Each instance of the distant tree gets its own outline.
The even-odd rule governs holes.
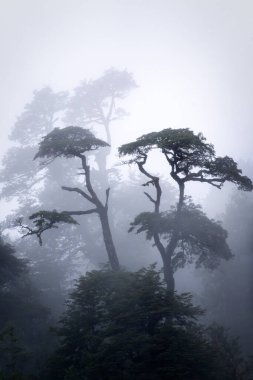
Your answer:
[[[244,350],[250,355],[253,351],[253,302],[252,298],[253,290],[253,237],[252,233],[253,227],[253,193],[243,193],[236,190],[229,197],[227,193],[226,207],[224,213],[222,214],[223,222],[229,234],[229,244],[234,255],[234,259],[226,266],[222,266],[214,273],[209,273],[203,272],[201,275],[201,284],[202,288],[199,301],[208,311],[209,320],[216,321],[229,328],[234,335],[240,336],[240,341]],[[252,166],[247,167],[248,172],[253,173]],[[220,201],[212,198],[212,203]]]
[[[44,164],[48,164],[58,157],[73,158],[77,158],[81,160],[86,189],[85,191],[77,187],[62,186],[63,190],[76,193],[94,206],[93,208],[87,210],[65,211],[60,212],[54,211],[40,211],[33,214],[30,217],[36,228],[32,229],[27,226],[25,227],[28,231],[26,235],[36,235],[39,239],[42,245],[41,234],[45,231],[52,228],[56,228],[58,223],[78,224],[72,216],[90,215],[94,213],[98,214],[101,223],[104,241],[111,267],[115,270],[119,269],[119,264],[117,255],[112,236],[108,218],[108,204],[110,187],[106,191],[106,198],[104,204],[98,197],[93,187],[90,176],[90,167],[88,164],[86,154],[99,148],[108,146],[108,144],[102,140],[96,138],[89,130],[71,126],[61,129],[56,128],[44,138],[40,144],[39,150],[35,157],[45,159]]]
[[[86,128],[91,128],[93,125],[97,130],[102,128],[105,135],[104,140],[109,144],[107,148],[97,153],[96,158],[100,171],[105,173],[106,169],[106,158],[110,151],[110,147],[112,143],[111,124],[113,122],[121,119],[127,115],[127,112],[123,108],[119,106],[119,102],[127,96],[130,91],[137,87],[132,75],[126,70],[118,70],[111,68],[105,72],[102,76],[95,80],[83,81],[74,91],[74,95],[70,98],[64,122],[69,125],[79,125]]]
[[[173,273],[179,267],[183,267],[187,262],[191,262],[197,257],[196,266],[201,265],[212,268],[217,266],[221,259],[230,259],[232,255],[226,242],[227,234],[218,222],[211,220],[201,211],[200,207],[193,204],[185,195],[185,187],[188,182],[206,183],[220,189],[225,182],[235,183],[240,190],[251,191],[253,187],[251,180],[247,177],[242,175],[233,159],[227,156],[223,157],[216,157],[213,145],[207,143],[202,134],[194,134],[190,129],[168,129],[143,135],[135,141],[121,146],[119,152],[121,156],[130,155],[129,163],[136,163],[139,169],[149,180],[145,185],[154,185],[156,192],[156,198],[145,192],[148,198],[154,205],[154,212],[146,212],[139,214],[131,224],[130,231],[145,232],[147,239],[153,239],[155,244],[161,255],[164,267],[164,273],[168,289],[174,291],[175,286]],[[179,196],[177,206],[168,212],[160,212],[160,205],[162,192],[159,182],[159,177],[151,174],[145,166],[150,153],[154,149],[159,150],[167,161],[170,168],[170,176],[178,186]]]
[[[24,110],[18,117],[9,137],[16,143],[13,147],[9,149],[3,159],[0,174],[1,189],[0,194],[0,200],[14,201],[15,209],[11,211],[3,224],[8,228],[12,226],[15,219],[20,216],[27,217],[36,211],[43,204],[47,203],[47,207],[58,207],[65,203],[62,198],[55,194],[55,187],[59,186],[64,175],[65,180],[70,184],[75,170],[75,163],[66,162],[60,166],[56,164],[45,167],[39,165],[37,161],[32,161],[37,151],[40,140],[56,126],[61,125],[63,115],[66,110],[68,96],[67,92],[54,92],[49,86],[33,92],[32,100],[24,106]],[[41,300],[44,305],[49,306],[56,315],[62,312],[64,299],[72,278],[76,276],[77,266],[84,268],[83,260],[77,260],[77,253],[84,244],[77,228],[74,232],[65,227],[61,235],[52,240],[51,236],[44,241],[44,246],[38,251],[36,239],[15,239],[15,246],[18,256],[25,257],[31,263],[29,274],[34,287],[41,289]]]
[[[45,87],[40,90],[34,91],[31,103],[26,104],[25,107],[24,112],[18,117],[14,127],[10,135],[10,139],[20,143],[23,147],[26,146],[36,145],[39,140],[52,129],[59,119],[59,115],[65,108],[67,103],[68,93],[66,92],[60,92],[56,93],[49,87]]]
[[[34,186],[42,181],[45,177],[44,173],[39,173],[39,167],[32,162],[35,153],[39,142],[43,137],[52,130],[59,120],[59,116],[64,110],[66,106],[67,96],[66,92],[54,93],[50,87],[46,87],[34,92],[32,101],[26,105],[24,110],[17,120],[10,134],[10,139],[15,142],[15,146],[9,149],[3,159],[3,168],[0,174],[0,180],[3,184],[3,188],[1,191],[1,197],[9,199],[13,197],[17,197],[21,204],[33,200],[37,197],[34,193]]]

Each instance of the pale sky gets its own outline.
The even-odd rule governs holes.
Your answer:
[[[114,129],[114,141],[117,145],[127,142],[144,133],[169,127],[188,127],[197,132],[203,132],[211,143],[215,144],[218,154],[247,159],[252,157],[253,87],[253,1],[244,0],[43,0],[0,0],[0,42],[1,54],[0,87],[1,109],[0,122],[1,155],[7,147],[7,137],[16,118],[22,111],[25,103],[31,100],[33,91],[49,84],[56,90],[70,90],[85,78],[97,78],[108,68],[127,69],[132,72],[140,88],[130,95],[126,103],[130,117]]]

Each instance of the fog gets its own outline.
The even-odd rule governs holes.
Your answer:
[[[184,320],[182,327],[188,329],[193,318],[202,354],[205,338],[210,351],[203,360],[213,365],[212,370],[204,374],[196,352],[187,370],[181,362],[174,366],[187,372],[190,367],[196,369],[189,378],[217,380],[251,380],[253,365],[246,357],[253,354],[252,253],[253,200],[252,195],[253,166],[252,161],[253,26],[252,21],[253,5],[251,1],[217,0],[44,0],[0,1],[0,45],[1,49],[0,92],[1,107],[0,124],[0,206],[0,307],[3,311],[0,320],[0,377],[9,380],[17,376],[25,380],[49,378],[55,380],[86,379],[109,378],[135,379],[139,376],[133,363],[133,377],[122,372],[106,372],[109,365],[102,369],[102,360],[94,365],[98,372],[90,372],[89,361],[84,364],[68,361],[73,352],[86,352],[82,342],[93,342],[89,330],[79,340],[80,329],[69,347],[71,354],[62,351],[59,336],[69,337],[64,326],[74,334],[75,326],[86,324],[84,306],[89,304],[89,286],[97,292],[98,307],[108,307],[103,315],[110,315],[118,322],[116,311],[108,306],[114,297],[121,313],[135,307],[125,305],[123,301],[128,299],[139,306],[142,290],[151,281],[162,298],[175,291],[179,308],[170,315],[159,309],[159,326]],[[194,141],[197,159],[186,167],[180,154],[174,168],[159,144],[160,131],[167,128],[170,139],[179,132],[181,145],[188,139]],[[140,156],[125,145],[150,132],[157,132],[151,149],[146,141],[138,147]],[[22,364],[22,354],[11,356],[11,348],[15,338],[30,358]],[[219,157],[231,156],[242,170],[242,175],[230,161],[224,161],[221,170],[215,159]],[[107,352],[103,345],[114,340],[105,335],[95,353]],[[201,173],[189,178],[189,171],[196,167],[204,169],[204,178]],[[104,321],[94,323],[95,335],[103,330]],[[201,162],[203,157],[215,166],[216,170]],[[190,302],[206,310],[204,314],[193,308]],[[184,299],[184,292],[192,293],[192,301]],[[216,350],[223,365],[210,354]],[[206,143],[214,144],[216,155],[211,152]],[[85,303],[78,304],[77,294],[82,294]],[[119,86],[112,96],[109,85]],[[43,167],[39,163],[44,159],[51,163]],[[165,254],[170,255],[170,265],[164,260]],[[155,372],[153,379],[162,379],[161,374]],[[145,154],[147,159],[144,166],[139,165]],[[54,336],[49,331],[53,325],[56,332]],[[179,184],[185,179],[183,192]],[[81,128],[90,128],[92,135]],[[176,179],[169,174],[176,170]],[[116,327],[109,325],[109,334]],[[88,138],[94,145],[87,145]],[[105,147],[111,141],[111,148]]]
[[[250,159],[251,143],[251,128],[252,112],[251,99],[253,87],[252,62],[253,27],[251,22],[252,6],[251,1],[168,1],[78,0],[71,2],[65,0],[43,1],[24,0],[20,1],[11,0],[7,2],[1,2],[1,105],[1,152],[5,149],[9,132],[25,103],[30,101],[34,90],[49,85],[56,90],[71,90],[84,78],[97,78],[108,68],[126,69],[134,74],[139,88],[129,101],[130,118],[126,120],[121,131],[114,130],[115,143],[119,144],[150,130],[157,130],[170,126],[176,128],[188,127],[197,132],[202,131],[207,138],[214,143],[219,154],[225,153],[238,158]],[[128,133],[122,133],[126,128]]]

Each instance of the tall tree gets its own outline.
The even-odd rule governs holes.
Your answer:
[[[50,87],[46,87],[34,92],[33,100],[25,106],[24,112],[18,117],[10,135],[10,139],[14,141],[16,145],[9,149],[3,160],[3,169],[1,172],[0,179],[4,186],[1,192],[1,197],[8,198],[17,196],[21,203],[27,202],[29,198],[34,200],[34,185],[39,183],[44,177],[45,172],[38,174],[39,168],[32,160],[40,140],[44,136],[52,130],[59,120],[59,114],[66,108],[67,92],[54,93]]]
[[[88,126],[99,132],[104,139],[110,141],[112,137],[111,126],[115,123],[118,127],[120,119],[127,114],[122,107],[124,100],[132,89],[136,86],[131,74],[124,70],[111,69],[105,72],[100,78],[84,81],[74,90],[72,98],[65,92],[54,92],[51,88],[46,87],[34,92],[34,96],[17,119],[10,136],[16,144],[7,153],[3,161],[3,168],[0,173],[1,189],[1,198],[5,200],[15,200],[17,208],[9,218],[14,219],[21,215],[25,218],[43,206],[48,209],[64,209],[66,203],[64,193],[59,194],[56,187],[65,182],[70,187],[80,186],[80,176],[76,176],[77,166],[77,160],[57,160],[47,167],[38,165],[37,160],[33,160],[38,144],[44,136],[51,132],[56,127],[61,127],[65,125],[77,125]],[[56,313],[60,310],[64,296],[75,277],[87,270],[87,266],[95,266],[103,260],[103,239],[101,238],[99,221],[95,223],[93,215],[88,215],[84,218],[72,229],[67,225],[62,226],[60,235],[55,229],[45,236],[43,246],[38,252],[36,239],[20,239],[15,242],[17,247],[18,254],[29,258],[33,264],[32,273],[34,279],[41,288],[46,303],[55,309]],[[105,164],[110,150],[109,145],[95,152],[100,171],[95,170],[95,166],[90,168],[93,183],[96,188],[97,193],[101,199],[104,195],[103,190],[107,187],[115,187],[120,185],[116,171],[110,170],[111,178]],[[82,206],[82,198],[72,193],[73,197],[69,197],[69,207],[74,210],[80,210]],[[115,195],[111,191],[110,198]]]
[[[33,160],[39,141],[57,125],[61,125],[61,118],[66,109],[67,97],[67,92],[54,92],[50,87],[46,87],[34,92],[31,102],[25,105],[24,110],[18,118],[12,130],[10,137],[16,144],[8,150],[3,160],[3,167],[0,173],[1,191],[1,199],[15,201],[16,209],[8,216],[5,226],[10,227],[10,220],[14,220],[21,215],[26,217],[34,212],[46,199],[53,203],[55,199],[53,186],[57,186],[64,173],[70,179],[74,169],[70,166],[51,165],[47,168],[39,166],[37,162]],[[73,254],[83,243],[77,237],[74,245],[67,228],[65,233],[57,239],[48,239],[45,245],[38,252],[36,239],[17,239],[15,243],[17,254],[28,259],[32,264],[30,274],[32,280],[40,289],[46,305],[54,308],[55,313],[61,312],[68,283],[68,279],[76,266],[73,262]],[[58,204],[63,201],[59,197]]]
[[[192,262],[195,256],[197,256],[196,266],[204,265],[212,268],[217,266],[221,258],[228,259],[233,257],[226,242],[227,234],[220,224],[208,218],[199,207],[188,201],[185,195],[185,187],[188,182],[208,183],[220,190],[226,181],[236,184],[240,190],[251,191],[253,188],[252,181],[247,177],[242,175],[233,159],[227,156],[223,157],[216,157],[213,145],[208,143],[202,134],[195,134],[189,129],[169,129],[143,135],[135,141],[121,146],[119,152],[121,156],[130,155],[128,162],[137,164],[138,168],[149,180],[145,185],[154,185],[156,192],[156,199],[146,192],[144,193],[154,205],[154,213],[145,212],[138,215],[131,225],[130,231],[137,228],[137,232],[145,231],[148,239],[153,239],[155,244],[161,255],[164,267],[164,273],[168,289],[173,292],[175,287],[173,272],[179,267],[183,267],[187,262]],[[160,212],[160,203],[162,193],[159,182],[159,177],[151,174],[145,166],[150,153],[157,148],[165,158],[170,168],[170,175],[177,185],[178,189],[178,201],[176,207],[168,212]]]
[[[89,130],[71,126],[61,129],[56,128],[44,138],[40,144],[39,150],[34,158],[46,158],[43,164],[47,164],[58,157],[72,158],[76,158],[80,159],[85,179],[85,191],[77,187],[62,186],[63,190],[76,193],[83,197],[87,201],[93,205],[93,208],[87,210],[67,211],[63,211],[59,213],[55,211],[39,211],[30,216],[37,229],[32,229],[25,227],[28,231],[26,235],[37,235],[39,240],[42,244],[41,234],[48,229],[55,228],[58,223],[63,222],[73,224],[78,224],[72,216],[78,215],[87,215],[95,213],[98,214],[101,224],[104,241],[110,264],[113,270],[119,270],[119,263],[110,228],[108,216],[108,204],[110,187],[106,191],[106,199],[104,203],[100,200],[93,187],[90,176],[90,167],[87,161],[86,153],[101,148],[109,145],[102,140],[96,138]]]
[[[119,120],[126,116],[127,112],[123,108],[119,106],[120,101],[124,99],[132,89],[137,87],[132,75],[126,70],[117,70],[112,68],[108,70],[99,78],[94,80],[84,81],[74,90],[74,95],[69,99],[68,108],[64,122],[69,125],[78,125],[89,128],[93,126],[98,130],[102,127],[104,135],[104,139],[109,145],[107,148],[96,153],[96,158],[99,168],[102,173],[105,173],[106,169],[106,163],[107,157],[110,153],[110,149],[112,142],[111,123]]]

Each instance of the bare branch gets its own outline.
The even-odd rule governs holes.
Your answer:
[[[36,235],[39,241],[40,246],[42,246],[42,239],[41,237],[42,233],[48,229],[55,228],[59,228],[53,224],[55,223],[53,222],[48,223],[45,227],[37,229],[33,229],[27,226],[22,224],[22,220],[20,217],[17,221],[18,226],[20,226],[24,231],[24,229],[28,231],[26,234],[22,235],[22,238],[33,235]]]
[[[107,209],[108,208],[108,204],[109,198],[110,188],[107,188],[106,191],[106,197],[105,208]]]
[[[72,216],[73,215],[85,215],[94,213],[98,212],[97,208],[93,208],[95,209],[91,209],[83,211],[64,211],[61,213]]]
[[[154,197],[150,196],[151,195],[146,192],[143,193],[148,197],[148,198],[151,202],[155,204],[157,202],[152,198]]]
[[[219,189],[221,189],[223,185],[226,180],[225,178],[221,179],[219,178],[215,178],[209,179],[211,178],[205,178],[201,177],[199,178],[191,178],[191,181],[206,183],[208,183],[213,186]]]
[[[61,188],[64,190],[71,192],[75,192],[81,195],[90,202],[95,204],[95,203],[92,197],[90,196],[82,190],[76,187],[72,188],[73,187],[62,186]]]
[[[148,181],[145,183],[141,185],[143,186],[146,187],[144,186],[149,186],[149,184],[155,185],[154,184],[154,180],[149,180],[151,181]]]

